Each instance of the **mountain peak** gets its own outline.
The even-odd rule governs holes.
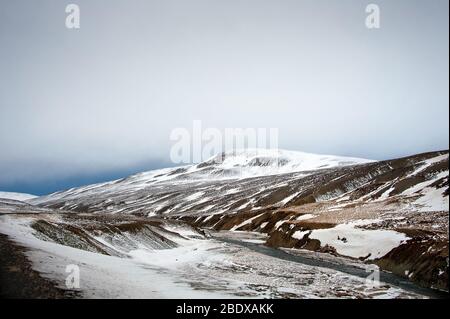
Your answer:
[[[220,153],[205,161],[197,165],[196,168],[215,167],[225,170],[242,169],[246,168],[252,170],[259,175],[305,171],[342,166],[361,164],[373,162],[373,160],[357,158],[329,155],[325,155],[302,152],[284,150],[280,149],[245,149],[241,150],[237,149]]]

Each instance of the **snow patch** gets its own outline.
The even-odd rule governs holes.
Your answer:
[[[375,220],[366,220],[364,221],[358,221],[344,224],[340,224],[332,228],[313,230],[308,238],[320,240],[322,246],[328,245],[334,247],[339,254],[356,258],[369,256],[368,259],[374,259],[382,257],[409,238],[405,234],[390,230],[369,230],[356,227],[377,221]]]

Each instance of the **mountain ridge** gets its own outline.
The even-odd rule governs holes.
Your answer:
[[[230,163],[211,163],[166,169],[141,173],[119,180],[76,188],[29,200],[26,205],[0,204],[0,209],[6,213],[19,214],[33,211],[51,214],[71,215],[95,226],[98,219],[106,218],[120,224],[131,218],[181,222],[189,226],[205,236],[207,231],[236,233],[247,232],[264,236],[263,244],[274,248],[312,251],[378,265],[383,269],[424,286],[448,290],[448,263],[449,151],[439,151],[419,154],[397,159],[324,167],[316,164],[317,169],[239,178],[234,175],[223,177],[238,162],[246,168],[256,166],[263,169],[267,167],[272,173],[272,162],[265,157],[249,157]],[[44,223],[38,228],[45,234],[49,226],[59,234],[59,226],[50,226]],[[78,238],[78,232],[72,233],[70,224],[68,231]]]

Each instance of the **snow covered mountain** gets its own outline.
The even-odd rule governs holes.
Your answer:
[[[8,192],[0,192],[0,199],[8,199],[22,201],[31,200],[29,199],[37,198],[37,196],[29,194],[22,193]]]
[[[368,160],[283,151],[258,151],[219,154],[201,164],[145,172],[114,181],[75,188],[30,200],[29,203],[54,208],[85,212],[129,213],[150,216],[166,214],[183,215],[192,215],[203,214],[207,216],[258,210],[273,207],[279,208],[319,202],[329,202],[334,200],[385,203],[395,200],[419,211],[448,210],[448,169],[445,165],[448,161],[448,153],[444,152],[422,154],[403,159],[377,162]]]
[[[195,166],[198,172],[205,173],[216,178],[220,176],[236,177],[243,178],[259,176],[264,176],[305,171],[309,171],[321,169],[368,163],[374,161],[366,159],[307,153],[282,150],[260,149],[246,149],[221,153],[202,163]]]
[[[225,181],[231,182],[248,178],[269,176],[289,173],[302,172],[306,175],[313,171],[374,162],[374,161],[366,159],[325,155],[279,150],[254,149],[250,150],[229,152],[219,154],[201,163],[179,167],[148,171],[118,180],[75,188],[41,197],[32,201],[35,205],[59,199],[65,199],[82,196],[116,194],[123,192],[129,194],[157,185],[170,183],[174,185],[180,185],[188,183],[220,182]]]
[[[28,200],[26,205],[0,204],[0,212],[25,218],[33,211],[37,220],[31,225],[43,238],[73,247],[111,254],[110,246],[133,236],[133,248],[141,237],[151,246],[151,242],[159,243],[158,235],[140,227],[148,220],[180,223],[191,227],[207,238],[205,230],[235,233],[244,231],[263,236],[264,245],[277,248],[314,251],[376,264],[387,271],[425,286],[448,290],[449,152],[445,151],[425,153],[397,159],[378,161],[282,151],[256,151],[251,151],[220,154],[202,163],[141,173],[115,181],[80,187]],[[72,220],[83,225],[80,231]]]

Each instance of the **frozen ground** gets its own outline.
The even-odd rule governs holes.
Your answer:
[[[67,275],[66,266],[73,264],[80,267],[80,291],[84,298],[238,298],[360,298],[423,298],[420,294],[412,293],[390,285],[382,284],[378,287],[367,283],[364,279],[331,269],[299,264],[259,253],[242,245],[237,245],[206,236],[204,237],[189,227],[182,224],[165,221],[161,226],[161,234],[165,234],[167,240],[173,241],[178,245],[174,248],[162,249],[150,249],[145,245],[125,251],[125,256],[120,257],[107,255],[74,248],[47,240],[37,239],[35,230],[30,226],[39,218],[34,215],[22,215],[9,214],[0,216],[0,232],[6,234],[15,241],[26,248],[36,270],[64,289]],[[264,240],[263,236],[240,232],[225,232],[223,236],[247,243],[256,244]],[[100,236],[115,249],[125,250],[122,243]],[[65,218],[53,216],[49,221],[56,224]],[[131,238],[128,233],[122,234]],[[88,232],[86,227],[83,231]]]

